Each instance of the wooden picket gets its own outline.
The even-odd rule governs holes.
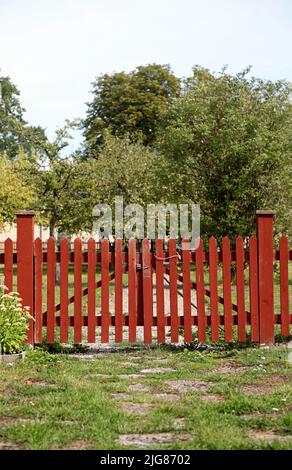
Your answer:
[[[115,341],[118,343],[123,341],[123,264],[122,239],[117,239],[115,243]]]
[[[67,238],[63,238],[60,243],[60,341],[65,343],[68,341],[69,315],[68,309],[69,305],[68,300],[68,275],[69,253],[69,246]]]
[[[246,342],[246,322],[245,303],[244,280],[244,254],[243,241],[242,237],[237,237],[236,240],[236,284],[237,298],[238,330],[238,342]]]
[[[137,307],[136,284],[136,241],[133,239],[129,239],[128,264],[128,306],[129,328],[129,342],[133,343],[136,342],[137,313]]]
[[[55,343],[55,273],[56,263],[55,242],[54,238],[50,237],[47,244],[47,343]]]
[[[207,327],[205,308],[205,296],[204,273],[204,261],[203,242],[201,238],[197,242],[197,247],[195,255],[196,269],[196,277],[197,299],[197,314],[198,336],[198,342],[204,342],[206,338],[206,325]]]
[[[178,320],[178,309],[177,286],[178,279],[177,272],[177,261],[176,240],[174,239],[170,239],[168,244],[169,252],[169,269],[170,285],[169,283],[170,289],[170,309],[171,331],[171,341],[175,343],[178,342],[179,333],[178,332],[179,321]]]
[[[43,259],[42,240],[39,238],[37,238],[34,243],[35,263],[35,339],[36,343],[42,343],[42,329],[43,325],[42,310],[42,288],[43,280],[42,282],[43,270]]]
[[[72,336],[69,332],[73,330],[73,339],[75,343],[100,341],[107,344],[113,336],[116,343],[128,340],[131,344],[143,338],[145,343],[151,344],[157,335],[157,343],[165,343],[168,334],[172,343],[183,341],[189,344],[195,336],[200,343],[206,340],[208,326],[212,341],[218,341],[220,328],[224,331],[225,342],[235,341],[246,342],[248,331],[253,342],[270,343],[274,341],[274,325],[281,325],[281,334],[288,337],[291,333],[292,315],[289,311],[289,264],[292,260],[292,251],[287,237],[282,235],[279,240],[279,249],[274,251],[273,242],[272,211],[262,211],[257,214],[257,235],[244,240],[240,235],[235,240],[235,249],[231,250],[231,240],[225,236],[220,243],[213,237],[204,245],[203,239],[196,239],[195,250],[188,240],[182,240],[181,246],[172,238],[164,247],[164,240],[157,239],[152,250],[150,240],[143,239],[140,247],[133,238],[125,248],[122,239],[117,239],[113,248],[106,239],[99,246],[93,238],[84,245],[78,237],[71,252],[68,239],[63,238],[58,246],[51,236],[45,249],[40,238],[33,240],[33,214],[20,212],[18,219],[18,239],[16,252],[11,239],[5,240],[3,253],[0,252],[0,264],[3,264],[4,281],[9,291],[13,290],[13,268],[17,268],[17,287],[23,297],[23,304],[30,306],[35,321],[30,323],[28,342],[40,343],[45,339],[49,344],[59,340],[66,344]],[[274,299],[274,279],[273,264],[279,261],[279,280],[280,310],[275,312]],[[69,297],[69,279],[73,270],[74,280],[74,294]],[[101,303],[96,301],[96,291],[99,287],[101,292]],[[127,279],[128,299],[124,299],[125,289],[123,282]],[[46,288],[46,309],[43,309],[43,294]],[[60,273],[60,282],[56,283],[56,267]],[[232,278],[233,263],[235,267],[235,283]],[[114,292],[110,288],[110,280],[114,280]],[[87,272],[86,281],[82,271],[86,266]],[[128,300],[128,310],[124,306],[124,300]],[[83,296],[87,296],[87,304],[83,302]],[[248,283],[244,280],[248,273]],[[222,284],[223,294],[219,293]],[[69,307],[73,304],[74,313]],[[55,303],[59,296],[61,302]]]
[[[183,248],[182,253],[183,280],[183,303],[184,325],[184,341],[189,344],[192,340],[192,330],[191,307],[191,274],[190,265],[191,257],[189,240],[183,240],[182,245]]]
[[[156,297],[157,319],[157,337],[158,343],[165,343],[165,310],[164,287],[164,268],[163,264],[164,260],[163,239],[157,239],[155,245],[155,257],[156,279]]]
[[[217,249],[217,245],[215,237],[211,237],[209,241],[209,263],[210,285],[210,300],[211,322],[211,339],[215,342],[219,340],[219,322],[218,299],[218,289],[217,268],[218,258]]]
[[[289,252],[288,245],[288,238],[284,236],[281,236],[279,245],[280,251],[280,291],[281,325],[281,334],[284,336],[289,336],[290,332],[289,304],[289,290],[288,267]]]

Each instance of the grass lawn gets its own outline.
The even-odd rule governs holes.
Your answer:
[[[47,449],[134,449],[138,448],[171,449],[292,449],[292,363],[288,363],[288,353],[285,344],[269,349],[252,348],[240,350],[204,352],[192,351],[172,351],[161,348],[146,349],[96,355],[92,358],[81,355],[53,355],[39,349],[28,353],[25,360],[11,366],[0,365],[0,448]]]

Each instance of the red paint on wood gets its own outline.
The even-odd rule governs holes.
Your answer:
[[[236,238],[236,285],[237,295],[238,317],[238,342],[246,342],[246,318],[245,309],[244,276],[244,255],[243,240],[240,236]]]
[[[34,234],[34,216],[32,212],[22,212],[17,213],[17,289],[22,300],[22,305],[30,307],[30,314],[34,317],[34,275],[33,256]],[[34,321],[30,319],[27,340],[32,345],[34,341]]]
[[[55,240],[53,237],[49,237],[47,244],[47,292],[47,313],[48,311],[47,320],[47,343],[55,343],[55,281],[56,265],[55,244]]]
[[[42,251],[42,240],[39,238],[37,238],[34,243],[35,265],[35,343],[42,343],[42,329],[43,325],[42,304],[42,264],[43,266],[42,260],[43,256]]]
[[[152,285],[152,267],[150,251],[150,245],[148,239],[144,239],[142,242],[142,262],[143,284],[143,300],[144,322],[144,343],[150,344],[152,341],[152,334],[153,312],[153,308]]]
[[[230,241],[228,237],[223,237],[222,242],[222,257],[223,263],[222,267],[223,277],[223,288],[224,310],[224,325],[225,341],[230,342],[232,341],[233,337],[232,327],[233,323],[232,318],[232,307],[231,284],[231,260]]]
[[[121,238],[115,241],[115,342],[123,342],[123,265],[122,242]]]
[[[78,238],[74,240],[74,298],[75,296],[74,305],[74,341],[76,344],[82,342],[82,244],[81,240]]]
[[[4,247],[4,283],[7,288],[10,293],[13,289],[13,244],[12,240],[9,238],[5,240]]]
[[[156,250],[155,267],[156,265],[156,297],[157,319],[157,337],[158,343],[165,343],[165,316],[164,287],[164,273],[163,260],[164,256],[163,247],[163,239],[157,239],[155,244]]]
[[[273,246],[273,212],[267,213],[257,212],[257,229],[258,251],[258,266],[259,288],[259,294],[260,342],[263,344],[270,344],[274,343],[274,276],[273,263],[274,259]]]
[[[61,342],[67,342],[68,340],[69,317],[68,310],[69,303],[68,302],[68,271],[69,253],[69,249],[68,240],[65,238],[63,238],[60,243],[60,318],[60,338]]]
[[[143,326],[144,324],[143,297],[143,274],[141,268],[136,271],[136,294],[137,316],[137,325],[139,326]],[[142,253],[138,252],[136,254],[136,259],[137,265],[142,265]]]
[[[107,239],[103,239],[101,244],[102,248],[101,265],[101,278],[102,282],[101,291],[101,314],[102,318],[101,335],[101,343],[109,343],[109,327],[110,323],[109,310],[109,242]]]
[[[196,285],[195,287],[197,291],[197,310],[198,332],[198,342],[204,342],[206,338],[206,326],[205,301],[204,271],[204,266],[203,262],[204,258],[203,247],[203,243],[202,239],[199,239],[198,243],[196,243],[195,259],[196,263]]]
[[[129,342],[136,342],[136,336],[137,314],[136,286],[136,242],[133,238],[129,240],[128,259],[128,304],[129,326]]]
[[[179,324],[178,315],[177,281],[178,283],[177,268],[177,261],[176,240],[174,239],[170,239],[168,244],[169,246],[169,262],[170,284],[170,305],[171,327],[171,341],[175,343],[178,342],[178,328]]]
[[[251,236],[249,240],[249,278],[250,300],[251,326],[251,338],[252,342],[259,342],[259,321],[258,298],[258,267],[257,244],[257,240],[255,236]]]
[[[96,338],[95,331],[96,323],[95,319],[96,313],[96,268],[96,241],[92,238],[88,240],[88,343],[95,343]]]
[[[289,304],[289,293],[288,264],[289,253],[288,242],[288,238],[285,236],[281,236],[280,241],[280,290],[281,324],[281,334],[284,336],[290,336],[290,327]]]
[[[191,290],[190,267],[191,255],[190,251],[189,242],[188,240],[182,240],[182,257],[183,279],[183,301],[184,323],[184,339],[185,343],[190,343],[192,340],[192,333],[191,310]]]
[[[217,268],[217,245],[215,237],[211,237],[209,241],[209,259],[210,281],[210,298],[211,320],[211,337],[212,341],[219,341],[219,328],[218,330],[219,322],[218,299],[218,291]]]

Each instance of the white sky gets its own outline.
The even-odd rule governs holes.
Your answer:
[[[101,73],[125,70],[129,71],[142,64],[153,63],[170,64],[174,72],[179,76],[189,75],[193,65],[198,64],[217,72],[225,63],[233,73],[253,64],[253,74],[263,78],[292,80],[292,0],[50,0],[0,0],[0,62],[1,74],[10,76],[21,92],[21,102],[27,111],[26,118],[30,124],[45,126],[51,138],[55,128],[61,126],[66,118],[83,117],[86,107],[84,103],[90,99],[91,82]]]

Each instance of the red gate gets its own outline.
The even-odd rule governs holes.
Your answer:
[[[292,259],[292,250],[289,250],[287,237],[281,236],[278,250],[274,250],[273,225],[273,211],[257,211],[257,237],[253,236],[246,240],[236,237],[235,249],[231,250],[229,237],[224,237],[219,249],[213,236],[205,246],[199,239],[196,250],[190,250],[186,239],[181,247],[173,238],[167,243],[158,238],[152,250],[149,240],[145,239],[138,245],[134,239],[130,240],[126,248],[120,239],[111,247],[107,239],[99,245],[92,238],[85,244],[77,237],[71,250],[69,240],[63,238],[57,251],[55,239],[50,238],[44,250],[42,240],[33,238],[34,218],[33,212],[18,212],[17,217],[17,250],[13,250],[12,240],[6,240],[4,250],[0,255],[0,263],[4,264],[5,283],[9,290],[13,290],[13,265],[17,267],[17,288],[25,305],[29,305],[35,319],[31,321],[28,337],[30,343],[40,343],[45,339],[49,344],[55,341],[81,343],[136,341],[142,340],[146,343],[170,341],[174,343],[181,341],[188,343],[197,338],[199,342],[204,342],[209,334],[212,341],[220,340],[246,342],[248,337],[252,341],[267,344],[274,342],[275,324],[280,324],[282,336],[289,336],[292,316],[289,312],[289,263]],[[276,293],[274,266],[275,260],[279,265],[279,287]],[[56,266],[60,266],[60,283],[56,286]],[[279,293],[279,300],[275,304],[274,295]],[[236,281],[232,281],[234,273]]]

